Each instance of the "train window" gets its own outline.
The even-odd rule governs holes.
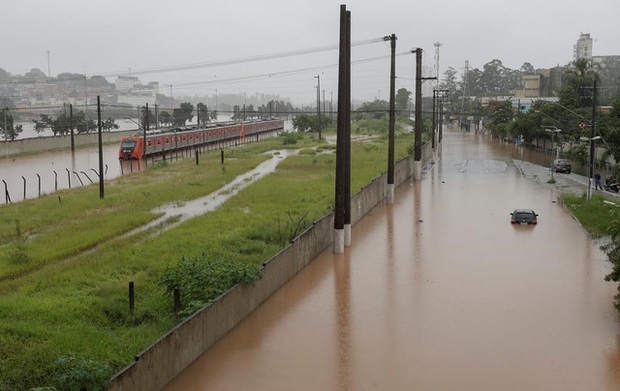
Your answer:
[[[152,140],[148,140],[147,144],[148,146],[152,146]]]
[[[157,139],[157,145],[160,145],[161,143],[161,139]]]

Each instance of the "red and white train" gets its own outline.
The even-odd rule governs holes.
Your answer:
[[[136,159],[183,149],[190,147],[198,147],[218,143],[239,141],[244,144],[246,137],[259,137],[259,135],[281,131],[284,127],[284,121],[271,119],[262,121],[234,123],[199,129],[171,129],[158,132],[147,132],[146,136],[139,133],[133,136],[122,138],[119,153],[119,159],[125,160]]]

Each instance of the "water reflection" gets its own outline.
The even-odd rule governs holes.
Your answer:
[[[351,353],[350,318],[350,265],[351,261],[349,252],[345,250],[344,254],[335,255],[334,260],[336,313],[337,325],[337,335],[338,377],[339,390],[348,390],[352,389],[351,366]]]

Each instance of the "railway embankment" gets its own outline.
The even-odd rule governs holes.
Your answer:
[[[127,391],[160,390],[176,376],[232,329],[321,253],[333,243],[333,213],[329,213],[313,223],[311,227],[299,235],[287,246],[264,263],[261,272],[261,278],[251,286],[238,284],[215,300],[175,327],[135,357],[135,361],[114,376],[109,391]],[[351,222],[353,225],[373,208],[387,199],[387,173],[383,173],[361,189],[351,199]],[[414,156],[408,156],[395,164],[394,185],[399,186],[414,175]],[[422,162],[430,163],[432,151],[429,143],[423,147]]]

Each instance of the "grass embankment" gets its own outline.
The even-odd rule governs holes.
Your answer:
[[[580,197],[572,194],[564,194],[563,199],[565,203],[586,230],[595,238],[609,237],[609,239],[601,248],[607,255],[609,261],[612,265],[612,271],[604,278],[608,281],[612,281],[616,282],[620,281],[620,202],[615,201],[611,202],[601,195],[594,194],[591,200],[587,200],[585,195]],[[620,311],[620,286],[618,286],[619,293],[614,298],[614,304],[617,310]]]
[[[613,217],[617,218],[620,214],[620,208],[605,202],[606,198],[596,193],[592,195],[592,200],[588,201],[585,195],[579,196],[573,194],[565,193],[562,197],[565,204],[571,211],[587,232],[594,238],[599,238],[610,235],[610,225]]]
[[[306,136],[293,145],[282,145],[286,137],[225,151],[225,166],[220,166],[219,153],[203,155],[197,167],[193,159],[151,167],[145,172],[128,175],[106,182],[105,199],[100,200],[97,185],[63,191],[37,199],[0,207],[0,390],[22,390],[38,386],[54,386],[60,389],[69,389],[65,382],[68,372],[84,379],[99,377],[107,378],[133,360],[134,356],[178,322],[171,298],[161,283],[162,275],[182,258],[201,258],[260,265],[303,229],[333,207],[335,155],[318,153],[308,148],[317,144],[312,136]],[[214,191],[269,157],[260,152],[285,147],[302,149],[306,154],[288,158],[280,163],[276,172],[247,187],[217,210],[190,220],[177,227],[156,235],[144,232],[124,238],[118,236],[157,218],[150,210],[163,204],[197,198]],[[356,191],[386,169],[387,143],[383,136],[370,143],[352,143],[352,191]],[[128,314],[127,285],[131,281],[135,282],[136,304],[134,315]],[[410,134],[397,139],[396,159],[404,156],[411,142]]]

